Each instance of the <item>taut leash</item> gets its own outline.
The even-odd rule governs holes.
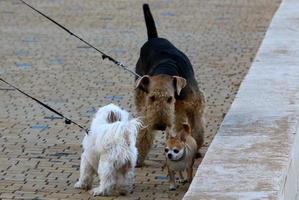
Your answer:
[[[75,34],[64,26],[54,20],[40,11],[35,8],[24,1],[22,0],[18,0],[21,2],[44,17],[71,35],[75,37],[84,43],[98,52],[102,55],[102,58],[103,60],[107,58],[107,59],[123,69],[140,78],[141,76],[132,70],[127,67],[127,66],[120,62],[115,59],[97,48],[91,44]]]
[[[107,59],[115,64],[121,68],[140,78],[141,76],[132,70],[130,69],[125,65],[115,59],[97,48],[91,44],[75,34],[64,26],[54,20],[29,4],[22,0],[18,0],[30,8],[44,17],[71,35],[75,37],[101,54],[103,60],[107,58]],[[34,97],[30,95],[18,88],[6,81],[0,77],[0,81],[4,82],[6,84],[15,89],[24,95],[30,98],[42,106],[61,117],[64,119],[66,124],[70,124],[72,123],[76,125],[80,128],[84,130],[87,134],[89,133],[89,129],[88,129],[65,116],[56,110]]]
[[[84,130],[86,133],[87,135],[89,132],[89,130],[83,126],[66,117],[62,114],[51,107],[47,105],[41,101],[34,97],[33,97],[30,95],[26,93],[20,89],[16,87],[8,82],[1,78],[0,77],[0,81],[4,82],[6,84],[15,89],[26,96],[30,98],[36,102],[49,110],[58,115],[64,119],[66,124],[70,124],[72,123],[76,125],[80,128]]]

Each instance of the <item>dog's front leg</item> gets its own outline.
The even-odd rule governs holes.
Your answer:
[[[169,182],[170,182],[169,190],[176,190],[175,179],[175,172],[168,167],[168,173],[170,178]]]
[[[190,165],[187,169],[187,174],[188,182],[191,183],[193,178],[193,167],[191,166]]]
[[[145,159],[148,154],[149,151],[153,143],[154,137],[153,133],[148,130],[147,128],[144,128],[140,130],[137,137],[137,141],[136,146],[138,150],[138,154],[137,165],[135,166],[139,167],[143,166],[144,162]]]
[[[180,176],[179,182],[182,183],[186,183],[187,181],[188,180],[184,178],[182,171],[179,171],[179,178]]]

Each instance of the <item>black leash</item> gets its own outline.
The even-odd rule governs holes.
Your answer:
[[[24,4],[55,24],[64,30],[84,43],[98,52],[102,55],[103,60],[107,58],[107,59],[123,69],[138,77],[142,77],[141,76],[132,70],[131,70],[126,66],[120,62],[105,53],[92,45],[72,32],[65,27],[49,17],[38,10],[24,1],[22,0],[18,0],[20,1]],[[0,79],[0,80],[21,93],[30,98],[36,102],[54,113],[58,115],[64,119],[66,124],[70,124],[72,123],[76,125],[80,128],[84,130],[88,135],[89,131],[89,130],[83,126],[66,117],[62,114],[57,111],[44,103],[21,90],[8,82],[1,78]]]
[[[70,124],[72,123],[76,125],[80,128],[84,130],[86,133],[87,135],[89,132],[90,131],[86,128],[77,123],[70,119],[66,117],[62,114],[57,111],[44,103],[28,94],[18,88],[1,78],[0,77],[0,81],[1,81],[5,83],[11,87],[15,89],[21,93],[35,101],[39,104],[56,114],[63,118],[64,119],[66,124]]]
[[[107,58],[107,59],[115,64],[120,67],[134,75],[140,78],[141,76],[132,70],[131,70],[126,66],[120,62],[113,58],[97,48],[92,45],[83,39],[72,32],[62,25],[51,18],[44,14],[40,11],[35,8],[24,1],[22,0],[20,0],[21,2],[41,15],[64,30],[71,35],[75,37],[84,43],[98,52],[102,55],[102,58],[103,60]]]

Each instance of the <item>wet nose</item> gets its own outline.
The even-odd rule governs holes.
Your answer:
[[[156,125],[156,129],[159,130],[163,131],[166,130],[166,124],[162,123]]]
[[[169,154],[167,155],[170,160],[172,158],[172,154]]]

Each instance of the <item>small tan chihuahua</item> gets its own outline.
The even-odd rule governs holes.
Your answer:
[[[191,135],[191,130],[189,124],[183,122],[182,129],[175,134],[171,134],[171,132],[167,135],[165,149],[166,163],[168,168],[168,172],[170,177],[170,185],[169,190],[176,190],[175,179],[175,171],[179,172],[180,179],[180,183],[188,181],[191,184],[192,178],[194,161],[197,156],[198,149],[197,144],[195,140]],[[186,170],[188,180],[184,179],[182,171]]]

